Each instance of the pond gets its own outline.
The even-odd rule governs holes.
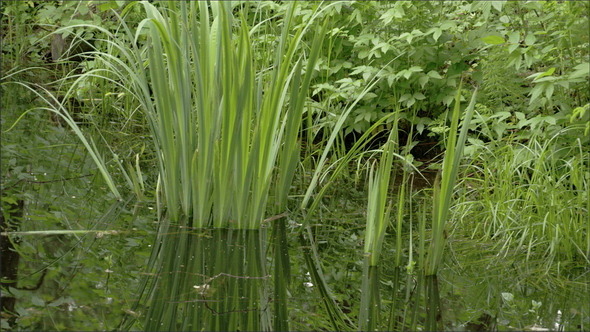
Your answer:
[[[524,253],[513,253],[504,257],[497,257],[492,250],[494,242],[482,243],[471,240],[449,242],[444,266],[435,279],[429,279],[406,267],[396,269],[386,257],[382,259],[379,292],[381,303],[381,324],[378,330],[427,330],[428,315],[433,314],[436,321],[435,330],[460,331],[585,331],[590,325],[590,297],[588,265],[561,271],[545,271],[541,262],[527,262]],[[353,236],[346,240],[337,237],[325,227],[316,224],[318,234],[332,234],[333,239],[317,240],[324,269],[325,280],[333,292],[333,297],[342,311],[351,321],[356,323],[361,299],[362,259],[358,253],[363,250],[358,237]],[[293,297],[290,304],[293,326],[298,330],[334,330],[328,323],[327,315],[321,303],[321,296],[305,267],[301,266],[299,275],[294,277],[298,282],[292,285]],[[298,263],[303,248],[296,243],[291,243],[291,259]]]

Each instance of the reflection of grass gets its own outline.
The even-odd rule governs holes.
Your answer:
[[[534,324],[538,321],[545,327],[551,327],[559,309],[563,312],[562,322],[566,330],[577,330],[577,325],[584,320],[581,316],[588,315],[587,296],[587,285],[584,281],[586,271],[564,268],[560,276],[556,267],[548,272],[544,266],[544,260],[538,259],[526,261],[526,254],[524,250],[511,252],[498,261],[496,243],[491,239],[471,239],[454,234],[449,244],[452,264],[440,272],[441,278],[446,281],[442,284],[442,298],[445,303],[443,311],[448,322],[458,325],[476,321],[484,312],[494,317],[499,329],[522,330],[525,326]],[[533,308],[533,300],[542,304],[534,314],[528,310]]]

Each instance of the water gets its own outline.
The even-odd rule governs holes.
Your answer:
[[[584,266],[560,271],[547,269],[546,262],[530,260],[520,253],[509,254],[505,257],[499,257],[481,248],[487,244],[464,240],[455,242],[451,239],[446,249],[443,267],[439,272],[435,282],[428,283],[415,269],[395,269],[392,265],[394,254],[392,239],[387,239],[389,246],[385,247],[380,279],[381,321],[377,328],[383,330],[512,331],[582,331],[590,329],[588,267]],[[338,306],[352,322],[357,322],[361,303],[362,257],[362,231],[351,237],[351,232],[353,221],[344,221],[340,224],[327,225],[316,223],[313,228],[325,279]],[[316,286],[309,277],[308,268],[301,259],[302,245],[292,240],[290,244],[291,263],[295,282],[290,289],[292,296],[289,303],[293,330],[333,330]]]

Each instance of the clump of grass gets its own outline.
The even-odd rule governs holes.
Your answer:
[[[460,198],[461,202],[458,212],[461,216],[454,231],[485,242],[493,241],[498,252],[497,259],[503,259],[515,252],[523,254],[524,262],[541,262],[547,272],[558,264],[564,272],[570,266],[589,263],[590,243],[588,232],[588,222],[590,206],[588,192],[590,181],[590,173],[588,168],[590,157],[580,138],[564,145],[560,137],[566,136],[569,128],[548,139],[541,137],[534,137],[525,143],[505,143],[480,149],[471,166],[466,171],[472,175],[465,178],[465,183],[471,183],[472,188]]]
[[[281,38],[269,54],[275,58],[256,60],[251,39],[269,20],[252,27],[238,14],[234,16],[231,2],[164,2],[157,7],[148,2],[130,3],[124,12],[136,5],[143,6],[146,17],[133,32],[122,19],[120,32],[128,36],[124,42],[102,28],[93,26],[108,36],[106,52],[94,51],[89,53],[96,61],[96,68],[81,75],[72,85],[72,89],[84,80],[101,79],[112,83],[137,101],[146,119],[158,164],[157,200],[159,228],[149,265],[156,277],[144,283],[142,292],[150,304],[142,328],[150,330],[204,329],[211,330],[270,330],[265,289],[258,281],[244,286],[243,279],[265,277],[265,248],[252,242],[263,241],[265,231],[260,231],[267,212],[267,202],[273,183],[279,208],[283,207],[298,161],[298,137],[304,104],[326,25],[318,26],[305,50],[301,47],[303,37],[315,22],[321,5],[308,21],[294,30],[291,24],[297,4],[292,2],[282,20]],[[218,287],[228,299],[223,304],[194,300],[194,276],[200,276],[206,280],[197,286],[201,291],[210,286],[206,281],[218,275],[228,275],[228,287]],[[103,173],[113,191],[120,197],[113,180],[95,146],[87,142],[82,133],[77,132]],[[140,169],[134,175],[121,168],[131,188],[141,197]],[[233,255],[230,246],[248,246],[247,254]],[[227,254],[202,259],[197,257],[211,251],[219,253],[230,250]],[[235,312],[239,312],[229,321],[219,318],[219,312]],[[243,233],[227,232],[227,228],[253,232],[251,236]],[[239,260],[225,259],[238,256],[249,261],[246,266]],[[76,131],[77,125],[70,121],[70,126]],[[69,120],[67,111],[63,109],[65,119]]]

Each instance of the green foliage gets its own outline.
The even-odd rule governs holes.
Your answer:
[[[489,108],[493,114],[501,111],[522,112],[531,123],[555,122],[570,116],[574,108],[584,105],[590,98],[587,92],[588,68],[588,34],[578,31],[588,31],[588,14],[576,15],[572,13],[588,13],[588,4],[580,2],[562,3],[549,1],[536,3],[511,2],[506,4],[452,2],[441,4],[426,2],[342,2],[325,13],[333,17],[324,53],[317,68],[317,80],[313,92],[314,106],[310,107],[318,124],[313,130],[334,128],[338,116],[343,113],[343,106],[355,100],[371,79],[377,77],[381,82],[369,93],[364,95],[343,125],[344,133],[364,133],[377,120],[401,107],[403,112],[401,130],[413,126],[419,135],[426,129],[439,138],[441,133],[437,120],[451,103],[455,94],[457,77],[464,71],[472,72],[471,79],[482,86],[481,104]]]
[[[397,119],[394,119],[394,126],[390,133],[381,153],[380,164],[375,168],[372,164],[369,173],[367,208],[367,217],[365,234],[364,259],[361,292],[361,300],[358,325],[361,330],[375,330],[380,321],[381,304],[379,290],[379,260],[382,253],[383,243],[390,217],[391,205],[388,201],[388,196],[392,171],[395,169],[393,165],[398,145],[397,138]]]
[[[455,88],[455,77],[464,70],[454,65],[465,61],[465,55],[447,52],[451,45],[451,39],[448,30],[456,27],[455,22],[435,20],[447,9],[426,2],[408,3],[355,2],[335,7],[332,14],[340,20],[333,20],[333,28],[329,40],[328,53],[321,63],[318,77],[327,82],[315,85],[314,95],[319,99],[333,105],[349,103],[356,98],[375,74],[381,81],[370,94],[365,95],[358,106],[345,123],[345,133],[366,131],[372,123],[400,105],[406,111],[429,109],[429,114],[439,115],[441,109],[450,104]],[[450,64],[453,69],[446,75]],[[415,16],[420,16],[421,20],[415,21]]]
[[[375,166],[371,166],[369,175],[368,192],[367,221],[365,237],[365,246],[364,253],[368,258],[369,265],[376,266],[380,256],[387,225],[389,224],[390,210],[391,205],[388,202],[388,197],[391,175],[393,168],[394,157],[397,143],[394,139],[397,134],[396,125],[391,131],[387,143],[384,145],[379,166],[375,172]]]
[[[243,22],[234,40],[231,16],[225,17],[231,8],[215,7],[212,15],[219,20],[210,23],[207,6],[191,7],[191,16],[176,14],[164,18],[153,5],[144,4],[148,17],[141,26],[146,25],[151,47],[147,48],[147,59],[137,47],[131,54],[125,51],[125,45],[113,41],[112,46],[127,57],[127,62],[121,70],[117,59],[110,54],[101,53],[108,72],[115,75],[133,89],[128,92],[137,96],[148,120],[159,164],[164,202],[168,214],[174,221],[184,215],[192,218],[191,224],[197,228],[212,225],[219,227],[258,228],[263,219],[269,189],[276,161],[283,164],[277,180],[282,194],[286,196],[296,163],[292,151],[297,148],[297,136],[306,88],[309,83],[311,71],[302,77],[302,62],[295,60],[300,36],[306,27],[302,27],[292,40],[287,39],[287,26],[284,31],[279,46],[286,58],[277,55],[271,70],[257,76],[258,65],[253,60],[248,26]],[[318,51],[312,48],[307,66],[312,66]],[[149,87],[153,88],[155,106],[149,94]],[[283,105],[289,100],[288,111],[283,111]],[[286,15],[286,25],[292,15],[290,10]],[[189,10],[172,6],[171,10]],[[177,22],[186,28],[177,30]],[[147,70],[140,63],[149,62]],[[165,85],[166,76],[172,86]],[[186,54],[192,54],[192,61]]]
[[[3,1],[1,7],[3,23],[2,66],[4,72],[9,69],[33,64],[42,65],[47,62],[59,60],[62,56],[66,57],[81,43],[93,42],[101,37],[89,29],[77,28],[65,31],[57,37],[49,34],[62,27],[77,26],[81,24],[99,24],[108,29],[116,28],[114,10],[120,10],[127,1],[118,1],[111,0],[95,4],[91,1]]]
[[[262,227],[272,180],[276,181],[278,207],[284,205],[297,164],[299,145],[297,141],[305,98],[324,29],[318,28],[308,54],[299,53],[301,37],[311,26],[314,17],[290,36],[290,23],[295,7],[294,3],[283,17],[283,26],[277,52],[270,68],[266,69],[267,62],[258,63],[254,59],[249,35],[257,33],[258,24],[251,29],[242,18],[238,28],[234,29],[234,14],[229,3],[197,4],[188,5],[169,2],[164,10],[143,2],[146,17],[133,34],[123,22],[130,40],[144,34],[148,39],[145,50],[135,44],[129,50],[126,44],[113,38],[108,41],[111,52],[92,52],[103,66],[81,75],[81,79],[99,76],[109,81],[113,76],[120,88],[136,97],[144,112],[158,162],[158,217],[161,223],[158,242],[148,266],[156,273],[163,273],[167,278],[157,278],[143,287],[151,308],[146,313],[145,328],[171,330],[188,328],[265,330],[269,329],[266,305],[256,299],[266,297],[256,289],[244,293],[242,286],[231,287],[230,296],[233,300],[221,305],[226,309],[243,302],[242,297],[252,306],[243,310],[249,318],[227,325],[214,314],[219,311],[197,306],[183,307],[189,300],[187,275],[176,273],[186,266],[194,275],[208,275],[210,271],[193,262],[196,253],[206,250],[192,234],[181,232],[178,238],[169,236],[170,229],[232,228],[254,230]],[[138,170],[136,177],[128,175],[130,187],[138,192],[140,174]],[[243,273],[235,273],[220,265],[219,274],[242,278]],[[261,268],[265,262],[259,253],[247,259]],[[186,324],[185,315],[199,319],[206,314],[211,318]]]
[[[17,325],[1,324],[5,330],[163,329],[280,330],[445,330],[539,328],[587,329],[585,276],[589,262],[588,201],[590,131],[588,41],[588,2],[539,2],[465,1],[441,2],[254,2],[2,1],[2,212],[5,216],[23,198],[25,217],[11,234],[21,257],[17,287],[4,287],[1,292],[16,296]],[[424,139],[438,140],[446,159],[427,166],[442,170],[441,190],[413,188],[421,177],[416,168],[423,161],[418,149]],[[458,79],[479,88],[478,102],[462,113],[459,104],[471,99],[472,91],[460,91]],[[274,230],[268,244],[267,226]]]

